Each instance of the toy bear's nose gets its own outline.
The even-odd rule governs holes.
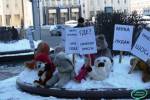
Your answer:
[[[105,63],[101,62],[98,64],[98,67],[104,67]]]
[[[40,65],[36,66],[39,68],[42,66]]]

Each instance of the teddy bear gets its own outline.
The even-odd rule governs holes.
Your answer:
[[[97,52],[95,55],[95,59],[98,57],[102,56],[109,57],[110,58],[112,63],[113,63],[112,54],[111,50],[108,48],[108,44],[104,35],[105,34],[99,34],[101,35],[97,35],[96,38]]]
[[[94,62],[96,58],[103,56],[108,57],[111,61],[112,65],[113,63],[112,54],[110,49],[108,48],[108,44],[106,40],[104,35],[103,34],[99,34],[101,35],[96,36],[97,53],[93,54],[91,54],[85,55],[85,63],[81,68],[78,74],[77,75],[76,77],[75,75],[75,81],[77,82],[81,82],[82,79],[86,79],[85,78],[88,74],[89,73],[91,72],[93,68],[92,67],[94,66]],[[112,70],[113,72],[113,69]]]
[[[88,73],[88,76],[91,78],[89,79],[101,81],[109,77],[110,71],[111,73],[112,64],[111,59],[108,57],[103,56],[101,57],[96,58],[94,62],[94,66],[92,66],[92,71]]]
[[[47,43],[43,42],[39,43],[39,44],[37,48],[37,50],[34,55],[34,59],[32,61],[28,62],[25,63],[25,66],[30,69],[33,70],[33,69],[37,69],[38,71],[38,77],[39,79],[34,81],[34,83],[36,86],[45,87],[46,82],[52,77],[53,73],[55,70],[55,66],[52,61],[48,54],[49,54],[49,47]]]
[[[150,80],[150,59],[149,59],[145,62],[141,60],[138,58],[135,57],[131,59],[130,62],[131,68],[129,72],[129,75],[134,69],[138,69],[142,71],[142,81],[145,82],[149,82]]]
[[[47,81],[46,86],[49,88],[53,87],[57,88],[61,88],[71,80],[73,79],[75,75],[74,66],[72,62],[67,55],[63,52],[58,52],[60,53],[57,53],[54,59],[54,63],[56,67],[56,71],[57,70],[55,74],[53,75],[51,79]]]
[[[49,49],[50,51],[49,45],[45,42],[43,41],[39,43],[36,50],[35,50],[34,54],[34,58],[35,58],[38,53],[43,53],[47,55],[49,55]],[[25,66],[30,69],[34,69],[34,68],[36,64],[35,65],[35,60],[33,59],[32,61],[25,62]]]

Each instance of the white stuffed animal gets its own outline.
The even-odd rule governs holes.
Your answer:
[[[112,63],[110,58],[109,57],[105,57],[103,56],[101,57],[97,57],[99,58],[95,59],[94,64],[94,66],[92,66],[92,71],[88,74],[91,79],[96,80],[103,80],[109,77],[109,75],[112,69],[111,70],[112,66]]]

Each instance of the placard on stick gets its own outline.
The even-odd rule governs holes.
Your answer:
[[[79,48],[80,54],[88,54],[97,53],[97,49],[95,36],[94,27],[86,27],[82,28],[78,28],[79,33],[78,38],[79,44]]]
[[[68,53],[72,54],[71,53],[73,54],[74,53],[79,53],[79,48],[78,47],[79,43],[77,39],[78,38],[78,34],[79,34],[77,29],[73,28],[69,28],[64,31],[66,31],[65,38],[66,39],[65,42],[65,52]]]
[[[65,52],[68,53],[74,53],[85,54],[89,54],[96,53],[97,51],[95,36],[94,27],[86,27],[82,28],[74,28],[66,29],[66,35],[65,48]]]
[[[74,28],[66,29],[66,33],[65,37],[66,35],[65,39],[66,37],[65,46],[65,52],[68,53],[73,53],[73,59],[75,59],[74,57],[74,53],[83,54],[89,54],[96,53],[97,51],[95,36],[94,27],[86,27],[82,28]]]
[[[131,51],[132,40],[133,32],[133,26],[127,25],[122,25],[116,24],[115,26],[114,33],[113,46],[113,50],[118,50],[122,52],[123,51]],[[122,57],[121,59],[122,55],[121,54],[123,53],[120,53],[120,60],[119,60],[121,63]]]
[[[126,51],[131,51],[132,39],[133,30],[133,26],[125,25],[120,25],[116,24],[115,26],[114,35],[113,46],[113,50]]]
[[[149,60],[147,59],[150,58],[150,32],[144,29],[143,29],[135,44],[131,51],[131,53],[135,55],[144,61],[145,61]]]
[[[34,50],[35,49],[35,45],[34,44],[32,31],[33,30],[29,29],[27,31],[27,38],[29,41],[31,49]]]

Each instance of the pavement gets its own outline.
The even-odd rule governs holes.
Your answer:
[[[4,80],[17,75],[23,71],[24,69],[23,63],[18,63],[20,64],[4,64],[2,65],[1,63],[0,68],[0,81],[3,80]]]

